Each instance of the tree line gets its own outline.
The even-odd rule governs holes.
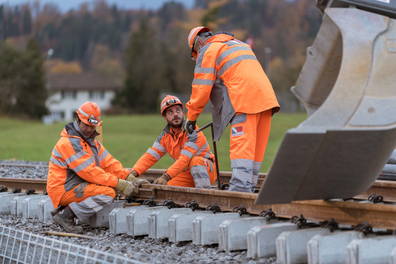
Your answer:
[[[123,88],[114,99],[114,105],[130,112],[143,113],[157,111],[159,95],[165,93],[190,94],[193,66],[186,41],[187,35],[191,28],[198,25],[208,26],[215,31],[230,31],[243,41],[250,40],[260,62],[264,65],[277,93],[287,95],[290,87],[295,80],[304,60],[306,47],[312,42],[320,24],[320,14],[316,9],[312,0],[244,0],[196,0],[193,8],[188,9],[181,3],[167,2],[157,10],[124,10],[103,0],[96,0],[92,5],[84,4],[63,14],[55,4],[42,5],[38,2],[16,6],[0,6],[0,56],[20,58],[24,63],[16,63],[13,69],[0,66],[0,93],[4,94],[15,93],[10,98],[17,98],[18,90],[23,90],[21,82],[28,86],[30,93],[36,92],[34,85],[44,90],[39,100],[43,106],[31,117],[38,117],[45,113],[45,73],[68,71],[67,65],[73,64],[78,71],[95,71],[123,83]],[[7,113],[14,112],[17,99],[1,99],[0,112]],[[29,79],[29,71],[18,68],[28,64],[27,60],[32,60],[30,70],[36,70],[37,80]],[[36,45],[36,58],[25,54],[33,54],[32,48]],[[47,68],[44,72],[44,62]],[[26,112],[29,116],[31,111]]]

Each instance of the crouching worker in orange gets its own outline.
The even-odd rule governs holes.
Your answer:
[[[162,176],[155,180],[154,184],[165,184],[175,186],[206,188],[216,181],[216,175],[214,161],[214,156],[211,152],[205,136],[202,132],[196,132],[189,134],[182,129],[184,121],[183,105],[178,97],[167,95],[162,101],[160,106],[161,114],[168,123],[160,135],[155,141],[152,147],[147,150],[132,168],[132,175],[137,176],[142,174],[153,165],[167,152],[175,161],[166,171]]]
[[[74,225],[74,218],[76,217],[82,222],[87,222],[88,218],[94,215],[105,206],[111,203],[116,195],[116,190],[126,196],[137,193],[141,184],[148,181],[142,179],[138,179],[131,175],[129,169],[123,168],[122,164],[109,153],[100,142],[95,139],[98,135],[96,128],[101,125],[100,114],[101,116],[100,108],[94,102],[86,102],[74,113],[74,121],[66,125],[60,134],[60,138],[53,149],[49,163],[49,168],[47,180],[47,191],[55,208],[62,206],[64,210],[60,210],[53,217],[54,222],[60,225],[68,232],[82,233],[82,227]]]

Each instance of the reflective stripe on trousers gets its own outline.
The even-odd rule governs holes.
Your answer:
[[[259,174],[261,167],[262,162],[254,162],[253,167],[253,178],[252,182],[253,186],[252,185],[254,191],[254,188],[257,184],[259,176]]]
[[[76,186],[72,189],[64,193],[60,201],[60,205],[65,206],[69,205],[70,207],[79,219],[84,222],[90,217],[94,215],[99,211],[106,205],[112,202],[113,199],[116,195],[115,189],[111,187],[94,184],[84,182]]]
[[[212,161],[201,156],[194,156],[190,161],[188,170],[181,172],[174,177],[168,181],[167,185],[176,186],[189,187],[204,188],[208,187],[216,181],[216,172],[214,163]]]
[[[254,162],[253,160],[241,159],[234,159],[236,160],[231,160],[232,176],[230,181],[230,185],[229,190],[232,191],[247,192],[251,192],[253,187],[253,166]]]
[[[196,165],[191,168],[190,172],[193,178],[194,182],[196,188],[208,188],[210,187],[210,183],[209,176],[206,166],[198,165]]]
[[[89,218],[95,215],[104,208],[104,206],[108,205],[113,201],[113,197],[105,195],[98,195],[94,196],[91,196],[80,202],[74,202],[69,204],[69,206],[74,213],[80,221],[84,223],[88,223]]]
[[[230,156],[232,171],[232,177],[230,181],[230,186],[229,190],[233,191],[252,192],[258,181],[258,175],[264,156],[270,132],[272,114],[272,110],[268,110],[263,112],[255,114],[249,114],[237,113],[231,122],[230,145]]]

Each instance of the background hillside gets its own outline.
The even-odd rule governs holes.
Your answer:
[[[229,31],[234,33],[237,38],[252,44],[258,58],[264,67],[273,84],[281,103],[283,111],[298,111],[300,107],[288,90],[293,85],[304,60],[306,47],[311,44],[320,24],[320,12],[315,9],[313,0],[195,0],[190,9],[179,2],[166,2],[157,9],[127,9],[117,6],[117,1],[96,0],[81,5],[74,9],[64,12],[55,4],[36,1],[31,4],[10,5],[0,4],[0,54],[12,50],[16,52],[27,51],[29,42],[35,41],[41,53],[41,59],[45,69],[44,73],[36,73],[35,77],[44,74],[94,72],[120,83],[123,87],[114,101],[115,110],[136,113],[148,113],[157,111],[159,96],[164,93],[189,94],[194,64],[190,59],[186,41],[187,34],[193,26],[204,25],[211,27],[215,31]],[[15,112],[20,97],[32,88],[26,87],[10,88],[11,83],[22,77],[2,73],[1,69],[13,64],[14,72],[27,64],[1,60],[0,65],[0,94],[10,94],[9,101],[0,101],[0,111],[7,114]],[[28,108],[20,111],[32,117],[42,116],[42,111],[32,116]],[[43,91],[41,105],[47,95]],[[45,85],[45,75],[41,86]]]

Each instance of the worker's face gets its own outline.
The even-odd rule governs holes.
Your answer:
[[[93,136],[94,132],[96,131],[96,127],[87,125],[84,123],[80,121],[79,123],[79,127],[81,132],[84,136],[88,138],[92,136]]]
[[[169,125],[173,127],[181,127],[183,121],[184,115],[182,108],[180,105],[173,105],[167,109],[164,117]]]

